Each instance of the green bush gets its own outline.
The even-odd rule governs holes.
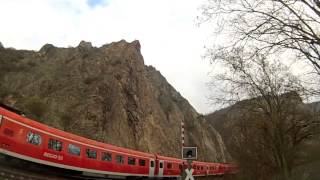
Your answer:
[[[32,96],[34,97],[27,98],[25,105],[26,110],[30,112],[32,116],[40,120],[42,119],[47,110],[47,106],[45,102],[41,98],[37,96]]]

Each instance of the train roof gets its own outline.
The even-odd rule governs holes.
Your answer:
[[[178,159],[180,158],[169,157],[165,156],[157,155],[157,158],[161,160],[172,161],[170,162],[175,162],[179,163],[186,162],[186,160]]]
[[[130,149],[104,143],[93,140],[77,135],[57,129],[49,126],[30,119],[26,117],[24,117],[6,108],[7,107],[0,106],[0,112],[3,111],[4,115],[17,121],[21,123],[47,133],[64,139],[70,140],[83,145],[88,146],[107,151],[113,151],[119,153],[130,154],[143,157],[154,158],[154,155],[150,153],[142,152]]]
[[[214,165],[214,166],[218,165],[222,165],[222,163],[218,163],[208,162],[194,161],[193,162],[194,164],[203,165],[207,165],[211,166]]]
[[[15,113],[23,116],[26,114],[24,112],[10,106],[4,104],[0,102],[0,107],[1,107]]]

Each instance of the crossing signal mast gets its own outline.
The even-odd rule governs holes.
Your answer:
[[[186,177],[183,179],[188,180],[194,180],[192,174],[194,170],[192,168],[191,163],[192,165],[192,160],[196,160],[197,158],[197,147],[186,147],[185,144],[185,138],[184,131],[185,133],[184,127],[184,123],[182,119],[181,124],[181,140],[182,148],[181,146],[182,159],[183,159],[187,160],[188,164],[188,168],[183,171],[182,172],[182,177]],[[184,166],[183,167],[184,169]]]
[[[182,159],[189,160],[196,160],[197,158],[197,147],[189,147],[185,146],[185,136],[184,123],[185,122],[181,121],[181,139],[182,143],[181,141],[182,146],[181,149],[182,155]]]

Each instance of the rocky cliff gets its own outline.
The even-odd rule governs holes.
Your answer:
[[[52,126],[93,139],[116,145],[153,153],[177,157],[181,157],[180,121],[184,121],[186,125],[186,145],[197,146],[200,160],[224,162],[228,157],[224,144],[218,132],[201,116],[193,108],[166,80],[154,67],[144,65],[144,61],[140,51],[140,43],[136,41],[129,43],[123,40],[98,47],[94,47],[88,42],[81,42],[78,47],[70,48],[58,48],[50,44],[45,45],[38,51],[17,50],[0,47],[0,101],[24,111],[28,116]]]

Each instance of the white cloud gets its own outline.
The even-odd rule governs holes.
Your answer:
[[[124,39],[131,41],[136,39],[140,40],[142,47],[142,51],[146,64],[155,66],[178,91],[200,112],[204,113],[212,110],[208,104],[207,97],[209,93],[205,83],[210,80],[207,75],[209,70],[208,63],[200,58],[204,51],[203,47],[209,36],[208,29],[196,27],[195,17],[199,14],[198,9],[202,2],[201,0],[109,0],[104,5],[89,7],[86,0],[4,0],[0,2],[0,15],[2,18],[0,32],[0,41],[7,47],[14,47],[20,49],[33,49],[37,50],[46,43],[51,43],[57,46],[76,46],[82,40],[90,41],[96,46]]]

